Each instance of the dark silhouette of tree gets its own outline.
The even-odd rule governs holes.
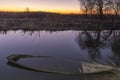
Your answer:
[[[86,16],[89,12],[89,14],[93,14],[92,13],[94,10],[98,15],[99,13],[100,17],[103,17],[104,12],[105,13],[109,13],[113,14],[113,10],[115,13],[115,14],[119,14],[120,12],[120,0],[79,0],[79,1],[81,8],[82,11],[85,12]]]
[[[29,7],[26,7],[25,10],[25,12],[30,12],[30,11]]]
[[[82,11],[85,12],[86,16],[88,13],[88,8],[89,6],[87,0],[79,0],[81,8]]]
[[[104,9],[106,9],[109,5],[109,0],[96,0],[96,3],[95,8],[98,13],[102,19],[104,13]]]
[[[94,9],[95,5],[95,0],[89,0],[90,5],[89,6],[89,13],[92,14],[93,14]]]
[[[111,0],[111,7],[117,16],[120,12],[120,0]]]
[[[89,11],[91,14],[94,8],[95,0],[79,0],[81,8],[82,11],[85,12],[86,16],[87,15]]]
[[[104,1],[102,0],[96,0],[96,9],[101,16],[103,15],[103,13]]]

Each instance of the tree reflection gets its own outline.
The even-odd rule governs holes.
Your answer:
[[[84,31],[80,33],[79,34],[77,38],[77,42],[79,45],[81,49],[86,50],[88,51],[88,55],[90,60],[94,61],[98,61],[96,62],[100,61],[100,58],[104,64],[105,63],[106,63],[106,62],[105,62],[103,61],[107,61],[107,62],[108,63],[107,64],[120,66],[120,32],[118,31],[106,30],[108,31],[103,30],[105,31],[98,30],[100,31]],[[104,53],[108,52],[106,53],[108,54],[110,54],[106,56],[103,56],[101,53],[102,50],[105,51]],[[109,51],[106,51],[106,49],[109,49]],[[110,55],[111,53],[112,52],[112,55]],[[110,50],[111,52],[109,52]]]
[[[115,33],[114,31],[114,36],[112,37],[114,37],[111,43],[111,49],[113,53],[113,57],[112,55],[111,60],[114,60],[114,64],[118,65],[119,67],[120,65],[120,33]]]
[[[101,35],[101,31],[99,30],[100,31],[95,31],[94,34],[90,34],[90,32],[86,31],[85,31],[80,34],[79,35],[77,39],[77,41],[81,49],[88,50],[90,60],[96,61],[95,60],[96,57],[100,57],[100,48],[104,47],[105,46],[104,41],[103,43],[100,39]]]
[[[5,35],[6,35],[8,31],[6,30],[2,31],[0,31],[0,34]]]

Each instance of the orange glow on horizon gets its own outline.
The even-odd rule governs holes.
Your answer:
[[[29,7],[29,11],[32,12],[41,12],[39,11],[46,12],[58,13],[63,14],[80,14],[80,8],[77,0],[68,0],[70,1],[66,0],[2,0],[0,4],[0,11],[9,12],[24,12],[26,7]]]
[[[0,11],[15,12],[24,12],[26,7],[29,7],[30,11],[33,12],[43,11],[46,12],[58,13],[65,14],[78,14],[80,13],[80,9],[79,4],[77,0],[68,0],[70,1],[66,0],[1,0],[0,3]]]
[[[1,0],[0,3],[0,11],[15,12],[24,12],[26,7],[29,7],[29,10],[32,12],[36,12],[40,11],[47,12],[57,13],[66,14],[78,14],[80,13],[80,9],[79,4],[77,0],[68,0],[70,1],[66,0]]]
[[[62,10],[52,9],[41,10],[37,9],[30,9],[30,12],[41,12],[39,11],[46,12],[56,13],[65,14],[80,14],[82,12],[75,10],[64,10],[60,9]],[[2,8],[0,11],[9,12],[24,12],[25,11],[25,7],[24,9],[16,8],[18,9],[13,8],[9,8],[9,9],[2,10]]]

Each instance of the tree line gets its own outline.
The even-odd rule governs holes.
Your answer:
[[[111,14],[120,15],[120,0],[79,0],[81,10],[87,15],[90,14],[100,14],[98,15],[103,16],[105,14]]]

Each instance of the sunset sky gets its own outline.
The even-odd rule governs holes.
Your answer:
[[[0,10],[3,11],[24,11],[26,7],[29,7],[30,11],[43,11],[52,12],[67,13],[79,13],[80,11],[79,3],[78,0],[0,0]]]

